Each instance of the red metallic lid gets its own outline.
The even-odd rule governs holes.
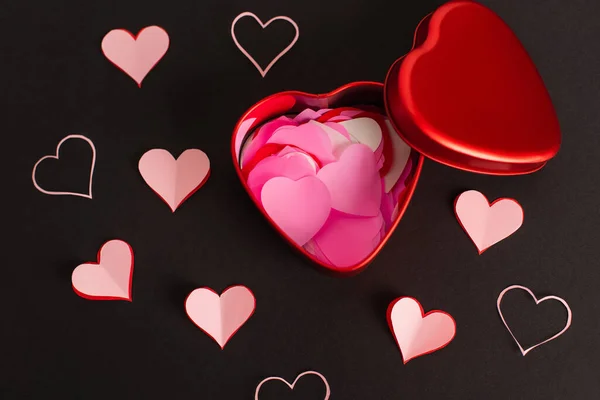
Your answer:
[[[499,175],[512,175],[530,173],[542,168],[559,150],[561,138],[559,123],[548,92],[533,62],[512,30],[491,10],[473,1],[456,0],[445,4],[423,20],[417,28],[413,49],[405,56],[395,62],[389,72],[385,84],[385,96],[387,112],[400,136],[411,146],[428,158],[453,167],[474,172]]]

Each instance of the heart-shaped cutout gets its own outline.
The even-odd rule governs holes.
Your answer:
[[[185,302],[185,307],[187,315],[198,327],[219,344],[222,350],[231,338],[246,322],[253,315],[256,305],[255,297],[252,292],[246,286],[233,286],[228,288],[219,296],[216,292],[209,288],[200,288],[193,291],[189,294]]]
[[[435,310],[425,314],[421,305],[416,299],[408,297],[403,297],[395,300],[389,305],[387,315],[388,323],[402,354],[403,358],[404,364],[417,357],[432,353],[448,345],[454,338],[456,331],[456,325],[454,320],[451,315],[443,311]]]
[[[145,153],[140,160],[138,166],[141,175],[150,188],[175,212],[178,207],[204,185],[208,178],[210,173],[210,162],[206,154],[200,150],[196,149],[189,149],[183,152],[176,161],[168,151],[161,149],[154,149]]]
[[[414,49],[398,60],[389,71],[386,86],[388,111],[400,134],[410,146],[431,159],[453,167],[475,172],[508,175],[528,173],[538,170],[559,151],[561,139],[559,122],[549,94],[535,65],[518,38],[501,18],[485,6],[470,0],[449,1],[440,7],[420,24],[416,32]]]
[[[135,36],[128,31],[123,29],[114,29],[107,33],[102,40],[101,47],[106,58],[128,75],[141,87],[142,82],[146,76],[162,58],[168,49],[169,45],[169,37],[167,33],[163,28],[156,26],[150,26],[144,28]]]
[[[538,300],[532,291],[526,287],[518,285],[514,285],[508,287],[501,292],[497,300],[497,310],[505,326],[516,343],[523,356],[524,356],[532,350],[559,337],[567,331],[571,324],[572,320],[572,312],[567,302],[563,299],[559,297],[551,295],[552,296],[546,296]],[[538,305],[543,302],[550,300],[558,301],[564,306],[567,312],[567,319],[563,329],[549,338],[526,349],[523,348],[508,325],[501,310],[501,305],[504,295],[511,290],[522,290],[528,293],[535,302]]]
[[[97,263],[88,263],[82,264],[75,268],[72,274],[72,287],[77,294],[82,297],[91,300],[123,300],[132,301],[131,290],[134,263],[133,250],[129,244],[121,240],[110,240],[103,245],[99,251],[98,256]]]
[[[465,192],[458,196],[455,202],[455,214],[461,225],[476,246],[480,254],[495,244],[511,235],[519,229],[523,222],[523,209],[516,200],[507,198],[498,199],[491,204],[483,194],[474,190],[470,190]]]
[[[297,383],[302,377],[309,375],[314,375],[320,378],[325,386],[325,392],[323,400],[329,400],[331,392],[329,384],[326,378],[321,374],[317,372],[313,371],[307,371],[298,375],[294,381],[291,384],[287,381],[280,377],[271,377],[267,378],[260,382],[256,389],[255,394],[255,400],[260,400],[259,397],[260,391],[264,384],[268,382],[276,381],[284,383],[290,390],[294,390]]]
[[[57,145],[55,155],[47,155],[39,159],[34,165],[32,173],[32,180],[36,189],[45,194],[52,195],[68,195],[82,197],[92,199],[92,193],[93,177],[96,159],[96,150],[92,141],[88,138],[84,136],[76,134],[65,136]],[[86,193],[71,192],[65,191],[52,191],[44,189],[37,183],[36,174],[38,168],[43,161],[48,159],[55,160],[59,160],[61,146],[67,141],[72,139],[77,139],[85,141],[90,146],[92,153],[88,185],[88,192]]]
[[[299,29],[297,24],[290,18],[286,16],[278,16],[271,19],[264,23],[253,13],[249,12],[243,12],[234,19],[231,28],[231,35],[235,44],[242,53],[249,59],[259,72],[263,78],[264,78],[269,71],[281,57],[283,57],[295,44],[299,38]],[[276,21],[285,21],[292,25],[295,31],[295,35],[290,44],[283,49],[267,66],[264,70],[249,52],[240,45],[235,33],[235,26],[239,20],[246,17],[252,17],[263,29],[267,27],[272,23]]]

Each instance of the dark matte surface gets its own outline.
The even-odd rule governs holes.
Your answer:
[[[230,135],[239,115],[263,96],[289,88],[322,93],[354,80],[383,80],[390,64],[410,48],[414,26],[442,1],[347,0],[343,1],[5,1],[0,10],[0,91],[2,98],[4,237],[0,299],[2,322],[0,330],[0,391],[2,399],[251,399],[258,381],[275,374],[291,380],[300,372],[313,368],[329,378],[333,399],[594,399],[600,392],[599,254],[600,100],[599,4],[593,0],[484,0],[512,26],[536,62],[557,107],[565,138],[560,154],[541,172],[523,177],[494,177],[465,173],[426,161],[417,191],[398,230],[373,264],[360,275],[344,279],[329,277],[294,254],[262,218],[237,181],[229,152]],[[499,319],[495,303],[499,292],[510,284],[525,284],[537,293],[562,295],[573,308],[573,326],[563,337],[522,357]],[[93,200],[42,195],[31,184],[31,170],[38,157],[52,153],[59,140],[70,133],[86,133],[94,142],[98,151]],[[202,148],[211,158],[213,173],[207,184],[174,214],[143,182],[136,168],[140,155],[157,146],[177,154],[189,147]],[[426,309],[444,309],[457,320],[457,337],[447,348],[404,365],[384,319],[388,303],[402,294],[418,298]],[[223,351],[187,319],[182,305],[187,294],[196,287],[209,286],[218,291],[237,283],[248,285],[257,296],[257,312]],[[504,196],[518,198],[525,210],[525,224],[515,235],[479,256],[453,216],[453,197],[471,187],[493,198]],[[94,260],[101,243],[117,237],[130,243],[136,253],[132,302],[89,302],[73,294],[69,274],[79,263]],[[288,14],[300,24],[301,34],[298,44],[263,79],[233,44],[228,32],[234,16],[249,9],[265,19]],[[142,89],[105,59],[100,50],[101,39],[110,29],[124,27],[134,32],[151,23],[163,26],[172,37],[168,54],[145,79]],[[506,315],[525,342],[531,343],[560,327],[566,313],[554,304],[534,308],[524,295],[506,296]],[[321,399],[319,382],[307,377],[293,397],[265,391],[263,399]],[[58,178],[58,169],[39,176],[50,186],[86,178],[80,169]],[[260,45],[259,28],[240,24],[242,41],[256,50]],[[73,165],[86,163],[86,155],[73,145]],[[283,25],[277,35],[279,45],[293,34]]]

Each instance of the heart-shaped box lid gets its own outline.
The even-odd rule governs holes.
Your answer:
[[[385,84],[385,97],[387,112],[400,136],[412,147],[427,157],[455,168],[484,174],[511,175],[530,173],[542,168],[559,150],[561,139],[559,123],[549,94],[533,62],[517,37],[506,23],[492,11],[480,4],[467,0],[453,0],[437,9],[420,23],[416,31],[413,49],[405,56],[396,61],[389,71]]]

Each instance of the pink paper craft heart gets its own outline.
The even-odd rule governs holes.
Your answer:
[[[70,195],[92,199],[92,187],[96,156],[96,150],[92,141],[88,138],[84,136],[76,134],[72,134],[67,136],[60,141],[56,148],[55,156],[47,155],[39,159],[34,165],[32,173],[32,180],[36,189],[45,194],[52,195]],[[88,193],[67,192],[61,191],[49,191],[40,187],[36,179],[36,174],[38,166],[46,159],[53,159],[58,160],[60,151],[62,144],[71,139],[79,139],[83,140],[89,144],[92,151],[92,155],[88,186]]]
[[[331,195],[331,204],[334,209],[353,215],[369,217],[377,216],[380,212],[382,190],[381,181],[373,154],[370,148],[363,144],[354,144],[347,147],[341,156],[340,160],[326,165],[317,173],[317,177],[326,185]]]
[[[506,288],[500,294],[497,301],[497,310],[505,326],[516,343],[522,354],[524,356],[532,350],[557,338],[567,331],[571,324],[572,320],[572,312],[567,302],[562,298],[555,296],[547,296],[538,300],[532,291],[526,287],[518,285],[514,285]],[[501,303],[504,296],[507,292],[514,289],[518,289],[526,291],[533,298],[537,305],[545,301],[550,300],[558,301],[564,306],[567,311],[567,320],[563,329],[553,336],[541,342],[526,349],[523,349],[521,345],[514,335],[504,318],[501,309]]]
[[[75,268],[72,274],[72,286],[77,295],[90,300],[125,300],[132,301],[131,291],[133,268],[134,263],[133,254],[133,250],[129,244],[121,240],[112,240],[105,243],[101,248],[98,254],[97,263],[88,263],[82,264]]]
[[[222,350],[233,336],[245,323],[254,313],[256,306],[256,302],[253,293],[246,286],[233,286],[228,288],[219,296],[216,292],[209,288],[200,288],[195,290],[190,293],[185,302],[186,312],[188,316],[200,329],[217,342]]]
[[[455,213],[461,225],[476,246],[480,255],[490,247],[511,235],[519,229],[523,222],[524,215],[522,207],[516,200],[507,198],[498,199],[490,205],[486,197],[478,191],[472,190],[465,192],[458,196],[455,202]]]
[[[276,177],[266,182],[262,189],[261,196],[261,203],[266,213],[279,228],[294,242],[300,246],[306,244],[321,228],[325,224],[331,209],[331,197],[325,184],[312,175],[295,181],[284,177]]]
[[[421,305],[416,299],[408,297],[403,297],[395,300],[389,305],[387,315],[388,323],[402,354],[403,358],[404,364],[417,357],[432,353],[446,346],[452,341],[455,336],[456,330],[456,325],[454,320],[451,315],[443,311],[435,310],[425,314]]]
[[[307,375],[315,375],[319,377],[323,382],[325,386],[325,395],[323,400],[329,400],[331,392],[329,384],[326,378],[321,374],[315,371],[306,371],[306,372],[299,374],[296,378],[291,384],[282,378],[280,377],[271,377],[267,378],[260,382],[256,389],[255,394],[255,400],[259,400],[259,394],[262,387],[265,383],[272,381],[278,381],[283,383],[287,385],[290,390],[294,390],[296,383],[303,377]]]
[[[234,19],[231,28],[231,34],[234,42],[240,51],[249,59],[259,72],[263,78],[264,78],[269,71],[279,59],[285,55],[295,44],[299,37],[299,29],[297,24],[290,18],[286,16],[277,16],[264,23],[254,14],[250,12],[243,12]],[[273,22],[279,20],[285,21],[291,24],[295,30],[295,35],[290,44],[279,53],[268,65],[263,71],[262,67],[258,63],[240,44],[235,34],[235,26],[240,19],[245,17],[252,17],[260,24],[263,29],[270,25]]]
[[[200,150],[196,149],[189,149],[183,152],[176,161],[168,151],[161,149],[154,149],[147,152],[141,157],[138,167],[142,176],[145,181],[174,212],[180,205],[192,195],[207,181],[210,171],[210,162],[206,154]]]
[[[156,26],[151,26],[141,29],[136,37],[128,31],[123,29],[114,29],[107,33],[102,40],[101,47],[106,58],[128,75],[141,87],[141,83],[146,76],[162,58],[168,49],[169,45],[169,37],[166,31],[160,27]]]

